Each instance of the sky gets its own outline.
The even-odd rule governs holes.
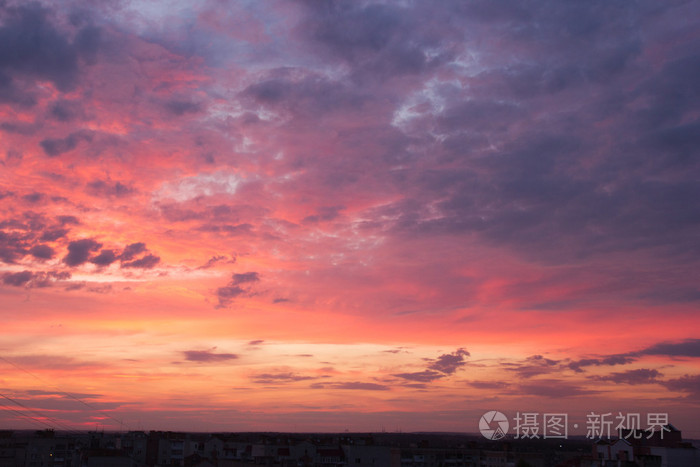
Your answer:
[[[700,56],[700,4],[695,1],[284,1],[154,0],[31,2],[2,0],[0,12],[0,428],[127,429],[210,431],[476,431],[482,413],[565,413],[583,427],[588,413],[664,413],[688,437],[700,438]]]

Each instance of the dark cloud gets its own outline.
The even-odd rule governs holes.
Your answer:
[[[440,356],[432,363],[427,367],[431,370],[439,371],[448,375],[455,373],[458,369],[466,364],[463,358],[470,356],[469,352],[461,348],[450,354],[444,354]]]
[[[26,271],[15,273],[7,273],[2,276],[3,284],[18,287],[25,287],[29,288],[42,287],[50,287],[57,281],[66,280],[70,278],[71,274],[65,271],[60,272],[54,271],[40,271],[36,272]]]
[[[245,283],[257,282],[260,281],[258,272],[248,272],[244,273],[239,273],[233,274],[231,283],[234,285],[237,285]]]
[[[210,268],[216,264],[223,261],[227,261],[228,257],[224,255],[218,255],[211,257],[206,263],[198,268],[199,269],[206,269]],[[235,262],[235,259],[231,260],[227,262]]]
[[[357,382],[346,382],[342,383],[334,383],[330,386],[335,389],[358,390],[371,390],[380,391],[389,390],[390,388],[384,385],[375,383]]]
[[[430,29],[438,9],[422,8],[404,8],[398,5],[388,4],[370,4],[335,2],[305,2],[310,7],[307,18],[300,28],[306,38],[315,45],[332,60],[341,60],[352,67],[357,76],[368,77],[390,77],[396,75],[417,74],[450,59],[452,55],[450,49],[439,47],[449,28],[446,21],[442,29],[443,37]]]
[[[237,359],[238,355],[230,353],[218,353],[214,352],[215,348],[211,350],[200,351],[198,350],[193,350],[183,351],[186,360],[189,361],[204,363],[217,362],[221,362],[233,360]]]
[[[131,194],[135,191],[133,188],[118,181],[114,182],[102,180],[96,180],[89,182],[86,186],[87,192],[93,195],[103,197],[123,197]]]
[[[29,77],[40,80],[50,80],[60,91],[70,91],[75,87],[80,75],[80,61],[93,62],[99,47],[100,30],[88,25],[77,32],[72,40],[69,35],[57,29],[52,23],[51,19],[54,14],[37,3],[29,3],[16,6],[0,5],[0,12],[4,23],[0,29],[0,99],[27,104],[34,103],[30,92],[23,89],[17,82],[22,78]],[[14,99],[10,99],[10,91],[15,93]]]
[[[48,157],[53,157],[58,156],[67,152],[71,151],[76,148],[81,141],[92,141],[92,134],[88,132],[78,131],[68,135],[64,138],[47,138],[40,141],[39,143]]]
[[[29,251],[30,254],[36,258],[41,259],[52,259],[55,253],[53,249],[49,246],[44,244],[39,244],[32,247]]]
[[[548,379],[534,381],[530,383],[522,384],[511,390],[511,393],[519,396],[526,395],[553,398],[565,398],[597,394],[601,391],[591,390],[581,386],[561,380],[552,380]]]
[[[30,396],[53,396],[65,398],[92,399],[96,399],[102,397],[102,394],[88,393],[79,393],[71,392],[70,394],[61,392],[54,391],[36,390],[28,390],[24,392]]]
[[[160,257],[156,256],[152,254],[147,254],[141,258],[127,262],[122,262],[121,265],[122,268],[133,268],[150,269],[156,266],[160,261]]]
[[[227,307],[236,297],[250,293],[250,285],[260,281],[258,272],[247,272],[245,273],[234,273],[230,282],[224,287],[218,288],[216,292],[218,300],[218,307]]]
[[[675,357],[700,357],[700,339],[688,339],[684,341],[675,343],[671,342],[659,343],[635,353],[633,355],[663,355]]]
[[[667,388],[672,391],[687,393],[687,397],[695,401],[700,401],[700,375],[685,375],[679,378],[669,380],[662,383]]]
[[[401,128],[412,141],[415,153],[430,154],[431,162],[419,168],[408,164],[391,173],[392,182],[420,204],[404,199],[376,211],[375,222],[397,234],[430,235],[446,232],[455,235],[472,234],[487,242],[539,261],[572,264],[612,252],[627,253],[641,250],[697,261],[700,251],[695,241],[700,231],[699,189],[696,182],[699,166],[693,151],[697,146],[698,122],[691,103],[697,101],[700,66],[696,38],[681,34],[669,49],[669,56],[652,65],[641,53],[646,45],[640,32],[653,24],[669,35],[656,13],[689,8],[687,4],[654,8],[637,4],[529,4],[522,18],[503,8],[470,1],[469,6],[447,5],[428,13],[420,6],[359,5],[310,6],[304,34],[344,61],[358,74],[392,48],[394,41],[410,31],[411,40],[399,41],[418,50],[436,49],[440,55],[441,44],[429,35],[437,14],[449,17],[452,26],[462,25],[461,42],[487,54],[484,70],[465,78],[466,86],[440,82],[405,101],[414,114]],[[691,284],[684,288],[664,285],[654,296],[697,301],[697,288]],[[259,90],[258,99],[279,102],[289,99],[289,90],[278,83]],[[473,42],[484,36],[481,16],[499,30],[499,46]],[[375,171],[387,169],[375,159]],[[449,37],[451,26],[445,26],[442,37]],[[642,99],[650,105],[634,107]],[[503,53],[516,46],[517,54]],[[391,209],[395,216],[384,216]]]
[[[35,258],[42,259],[49,259],[53,256],[51,251],[51,247],[42,243],[49,241],[54,241],[57,237],[48,235],[45,233],[38,235],[48,227],[49,222],[43,215],[35,213],[31,211],[26,211],[17,217],[0,220],[0,260],[6,263],[12,264],[19,261],[28,254],[32,254]]]
[[[315,389],[329,389],[352,390],[359,390],[382,391],[390,390],[389,387],[384,385],[375,383],[357,382],[339,382],[335,383],[316,383],[309,386],[310,388]]]
[[[55,228],[53,229],[47,230],[43,232],[40,238],[41,241],[49,241],[49,242],[57,240],[65,237],[69,233],[69,229],[59,228]]]
[[[26,136],[36,134],[42,127],[36,122],[4,122],[0,124],[1,130],[7,133],[12,133]]]
[[[114,250],[102,249],[100,254],[91,258],[90,262],[99,266],[107,266],[118,260],[117,259],[117,256]]]
[[[253,227],[250,223],[236,224],[238,225],[230,224],[208,223],[203,223],[196,229],[204,232],[219,232],[233,236],[247,234],[251,233]]]
[[[412,381],[421,382],[426,383],[431,382],[444,377],[446,375],[442,372],[431,370],[425,370],[425,371],[409,373],[404,373],[394,374],[394,376]]]
[[[68,254],[64,257],[63,262],[71,267],[80,265],[88,261],[90,253],[99,250],[102,245],[94,240],[92,239],[83,239],[70,242],[68,246]]]
[[[22,199],[27,202],[33,204],[39,203],[45,199],[45,195],[42,193],[36,192],[35,192],[22,196]]]
[[[198,113],[202,111],[202,105],[198,103],[182,100],[171,100],[164,104],[165,109],[174,115],[179,116],[186,115],[184,114]]]
[[[548,359],[540,355],[533,355],[520,362],[509,362],[502,364],[506,370],[515,372],[520,378],[531,378],[538,375],[547,374],[560,370],[559,361]]]
[[[68,215],[62,215],[56,217],[57,221],[62,225],[72,224],[73,225],[77,225],[81,224],[77,217]]]
[[[61,99],[53,103],[49,108],[49,116],[61,122],[70,122],[82,117],[83,115],[82,105],[77,101]]]
[[[216,289],[216,294],[218,298],[218,307],[225,307],[229,305],[233,299],[237,297],[246,293],[246,290],[238,286],[227,286],[225,287],[221,287]]]
[[[444,354],[435,359],[424,359],[429,362],[426,370],[417,372],[393,374],[393,376],[422,383],[427,383],[454,374],[460,368],[467,364],[464,358],[470,356],[469,352],[462,348],[460,348],[449,354]]]
[[[137,242],[139,243],[134,243],[127,246],[123,251],[119,258],[119,259],[123,261],[127,261],[131,260],[136,256],[147,251],[145,243],[141,242]]]
[[[343,206],[325,206],[317,209],[317,213],[313,215],[308,216],[303,219],[303,222],[310,223],[315,223],[334,220],[339,216],[341,210],[346,208]]]
[[[47,138],[41,141],[40,144],[47,156],[52,157],[58,156],[67,152],[71,151],[76,148],[81,141],[92,141],[92,133],[85,131],[76,131],[63,138]]]
[[[590,358],[573,361],[568,364],[569,368],[577,372],[582,372],[584,367],[591,366],[612,365],[625,365],[634,362],[636,358],[624,355],[613,355],[599,358]]]
[[[300,79],[297,75],[303,71],[291,69],[277,69],[269,73],[269,78],[251,85],[242,92],[241,97],[256,104],[288,112],[300,118],[312,118],[325,114],[342,111],[359,111],[368,98],[363,91],[348,84],[332,81],[325,77],[309,74]]]
[[[290,372],[286,373],[266,373],[255,375],[252,380],[257,384],[281,384],[290,383],[307,380],[316,379],[316,377],[302,375],[298,375]]]
[[[23,272],[11,273],[7,273],[3,275],[3,283],[7,285],[15,286],[17,287],[22,286],[29,282],[33,277],[33,273],[29,271],[21,271]]]
[[[509,384],[501,381],[471,381],[466,383],[475,388],[479,389],[496,390],[508,388]]]
[[[642,357],[652,355],[660,355],[672,357],[687,357],[689,358],[700,357],[700,339],[688,339],[678,342],[664,342],[658,343],[638,351],[629,352],[624,354],[617,354],[577,360],[571,361],[566,365],[568,368],[577,372],[582,372],[584,367],[593,366],[600,366],[609,365],[609,366],[630,364],[638,360]],[[613,373],[619,375],[623,375],[629,372],[622,373]]]
[[[619,384],[628,384],[632,385],[654,383],[658,382],[657,378],[663,375],[658,370],[652,369],[637,369],[633,370],[629,370],[624,372],[616,372],[603,376],[599,376],[594,379],[601,381],[610,381]]]
[[[261,344],[264,343],[264,340],[260,339],[255,339],[257,340],[252,340],[248,342],[248,345],[252,346],[256,346]]]

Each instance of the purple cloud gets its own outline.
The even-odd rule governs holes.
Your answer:
[[[634,370],[630,370],[623,372],[615,372],[608,375],[595,377],[595,379],[602,381],[610,381],[619,384],[627,384],[632,385],[654,383],[658,382],[658,377],[663,376],[658,370],[652,369],[636,369]]]
[[[67,265],[72,267],[80,265],[88,261],[91,252],[98,250],[103,245],[92,239],[82,239],[80,240],[70,242],[68,246],[68,254],[64,257],[63,262]]]
[[[429,369],[438,371],[449,375],[455,373],[458,369],[466,364],[463,358],[470,356],[469,352],[462,348],[461,348],[450,354],[444,354],[440,356],[432,363],[428,367]]]
[[[237,359],[238,355],[230,353],[216,353],[213,348],[212,350],[206,350],[202,351],[198,350],[194,350],[182,351],[187,361],[202,363],[206,363],[223,362]]]
[[[426,383],[431,382],[444,377],[446,375],[442,372],[431,370],[427,370],[418,372],[393,374],[393,376],[413,381]]]
[[[258,272],[248,272],[244,273],[234,273],[230,282],[224,287],[217,288],[216,293],[218,300],[218,308],[227,307],[236,297],[250,293],[250,287],[241,287],[241,284],[250,284],[258,282],[260,280]]]
[[[257,384],[281,384],[290,383],[307,380],[316,379],[316,377],[296,374],[294,373],[289,372],[285,373],[264,373],[253,376],[253,381]]]
[[[152,254],[147,254],[141,258],[134,260],[126,262],[122,262],[121,265],[122,268],[133,268],[150,269],[156,266],[160,261],[160,257]]]

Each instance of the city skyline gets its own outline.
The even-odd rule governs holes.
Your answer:
[[[700,43],[698,2],[467,2],[155,1],[0,2],[0,394],[0,428],[32,428],[52,420],[72,429],[142,429],[194,431],[417,431],[478,432],[479,419],[486,411],[564,413],[582,423],[588,413],[666,413],[688,438],[700,438],[700,210],[699,123]]]

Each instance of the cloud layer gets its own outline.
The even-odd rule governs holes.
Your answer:
[[[697,155],[700,61],[696,2],[439,2],[235,2],[224,9],[217,1],[100,3],[71,0],[60,8],[49,2],[0,2],[0,353],[21,367],[4,367],[0,383],[25,404],[37,388],[22,368],[83,394],[87,380],[106,410],[163,415],[151,428],[165,428],[173,412],[194,423],[194,411],[183,406],[187,393],[212,403],[201,412],[238,404],[230,391],[239,391],[261,415],[313,412],[332,421],[340,413],[363,413],[364,424],[390,413],[403,420],[441,413],[416,430],[463,430],[455,405],[493,409],[492,401],[504,401],[503,410],[554,410],[558,399],[570,398],[576,411],[595,400],[615,410],[640,411],[660,397],[697,431],[698,307],[700,300],[700,168]],[[86,416],[65,411],[66,422],[90,426]],[[533,407],[516,407],[520,395]],[[71,364],[52,365],[63,354]],[[615,385],[639,392],[633,398]]]

